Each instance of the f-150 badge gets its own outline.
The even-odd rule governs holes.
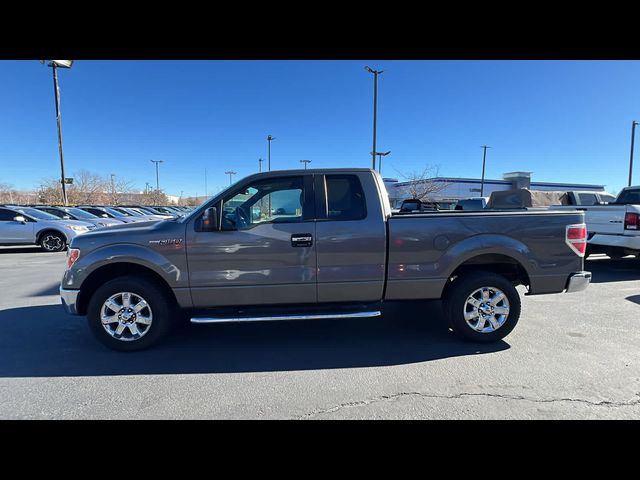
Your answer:
[[[173,239],[168,239],[152,240],[148,243],[153,244],[162,246],[167,245],[178,245],[182,244],[183,240],[182,238],[171,238]]]

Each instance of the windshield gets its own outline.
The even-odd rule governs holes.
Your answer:
[[[104,210],[105,211],[112,215],[116,217],[123,217],[130,216],[130,215],[123,213],[118,210],[112,209],[114,208],[105,207]]]
[[[74,217],[88,219],[94,219],[99,218],[99,217],[83,210],[78,208],[66,207],[68,208],[63,208],[64,211],[74,216]]]
[[[34,208],[24,207],[25,208],[15,209],[19,212],[27,215],[34,218],[42,220],[60,220],[60,218],[56,216],[43,211],[38,210]]]

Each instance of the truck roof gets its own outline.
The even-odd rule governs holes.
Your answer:
[[[277,170],[273,170],[266,172],[255,173],[246,177],[251,176],[258,175],[267,176],[287,174],[312,174],[337,173],[360,172],[373,172],[373,170],[369,168],[320,168],[314,169],[308,168],[310,169],[297,169]]]

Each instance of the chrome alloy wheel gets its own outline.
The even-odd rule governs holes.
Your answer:
[[[500,328],[507,320],[509,313],[509,302],[504,292],[495,287],[488,286],[479,288],[469,295],[464,306],[464,318],[469,327],[480,333],[490,333]]]
[[[45,249],[49,251],[60,251],[63,245],[63,240],[57,235],[49,234],[44,237],[42,244]]]
[[[149,330],[152,322],[152,312],[150,306],[140,295],[129,292],[119,292],[109,297],[103,304],[100,311],[100,317],[103,328],[115,339],[123,341],[134,341],[139,339],[145,335]]]

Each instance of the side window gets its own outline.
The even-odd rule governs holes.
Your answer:
[[[0,221],[13,221],[14,217],[18,215],[20,215],[19,214],[12,211],[0,208]]]
[[[327,201],[327,209],[328,219],[340,221],[359,220],[366,218],[366,207],[364,194],[359,179],[354,175],[327,175],[325,178],[326,183]]]
[[[224,201],[222,211],[222,230],[241,230],[248,229],[263,223],[283,223],[300,222],[303,218],[304,194],[303,177],[286,177],[258,181]]]
[[[585,206],[594,205],[597,203],[597,199],[595,194],[587,193],[580,193],[579,196],[580,201],[581,205],[587,205]]]

